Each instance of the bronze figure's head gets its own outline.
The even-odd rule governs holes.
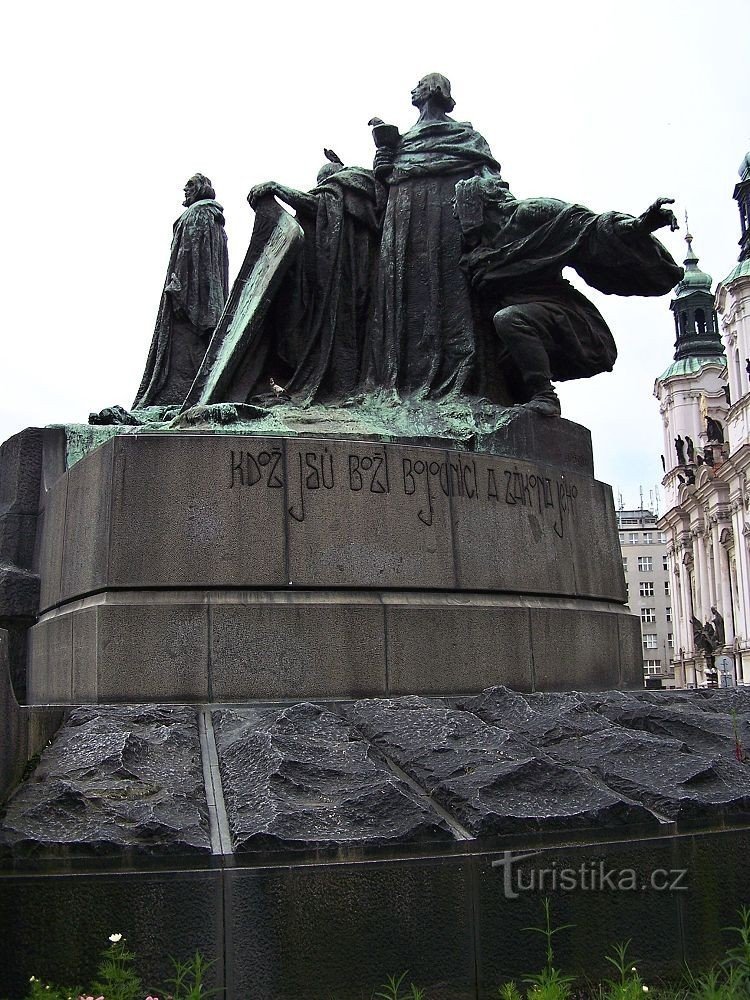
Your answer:
[[[450,81],[440,73],[430,73],[423,77],[411,92],[413,106],[420,108],[430,99],[437,99],[446,113],[451,112],[455,106],[455,102],[452,98]]]
[[[183,205],[187,207],[200,200],[211,199],[215,199],[216,194],[211,182],[206,176],[200,173],[196,173],[187,181],[184,188],[185,198]]]

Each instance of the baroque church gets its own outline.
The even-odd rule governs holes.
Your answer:
[[[694,687],[717,684],[750,684],[750,400],[750,151],[742,162],[734,195],[739,207],[741,232],[738,263],[712,294],[712,277],[701,270],[688,232],[684,279],[676,286],[671,306],[676,334],[674,360],[655,382],[654,394],[659,401],[664,433],[663,478],[667,509],[657,525],[666,535],[674,624],[673,662],[676,686]]]

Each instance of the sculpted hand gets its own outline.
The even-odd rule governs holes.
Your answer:
[[[680,228],[673,210],[663,207],[674,203],[675,199],[666,197],[659,197],[636,221],[637,225],[641,228],[650,233],[664,227],[668,226],[672,232]]]
[[[379,147],[376,152],[374,159],[373,168],[375,175],[378,177],[388,173],[394,162],[395,156],[395,151],[387,147]]]
[[[247,197],[250,206],[254,209],[261,198],[271,195],[276,195],[278,187],[276,182],[271,181],[255,185],[250,191]]]

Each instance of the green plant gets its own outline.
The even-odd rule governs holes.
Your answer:
[[[217,994],[222,991],[215,988],[207,988],[204,983],[205,974],[215,961],[206,961],[198,950],[192,958],[184,962],[172,958],[171,961],[175,971],[174,977],[169,980],[169,992],[174,1000],[200,1000]]]
[[[727,950],[726,957],[722,965],[725,969],[734,971],[737,976],[744,980],[746,984],[750,985],[750,907],[744,904],[739,910],[740,925],[724,929],[736,932],[740,939],[739,943],[734,947]]]
[[[29,1000],[78,1000],[79,994],[78,989],[67,989],[53,986],[52,984],[47,984],[33,976],[30,979],[30,991],[28,995]]]
[[[609,980],[600,988],[600,1000],[640,1000],[647,992],[634,964],[637,960],[628,955],[631,940],[614,946],[612,953],[605,956],[605,960],[614,967],[618,974],[617,978]]]
[[[110,945],[103,953],[97,972],[97,977],[90,988],[95,996],[102,996],[109,1000],[142,1000],[144,993],[140,980],[132,967],[136,956],[127,949],[122,934],[114,933],[109,937]]]
[[[523,1000],[517,986],[514,982],[509,982],[500,987],[498,992],[499,994],[500,1000]]]
[[[387,982],[373,995],[373,1000],[425,1000],[425,995],[423,990],[411,983],[408,988],[404,987],[404,991],[402,991],[402,984],[407,974],[405,971],[398,979],[389,975]]]
[[[566,924],[553,928],[551,918],[551,907],[549,898],[545,897],[543,901],[544,923],[542,927],[531,927],[523,929],[540,934],[545,938],[545,966],[540,973],[525,975],[524,980],[531,988],[526,995],[534,1000],[566,1000],[571,994],[571,988],[575,978],[564,974],[559,970],[554,968],[553,936],[575,925]]]
[[[744,979],[736,970],[731,968],[727,970],[716,968],[696,978],[688,969],[686,976],[686,981],[688,985],[687,1000],[747,1000],[747,990]]]

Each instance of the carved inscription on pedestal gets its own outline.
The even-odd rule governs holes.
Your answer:
[[[347,449],[312,442],[289,456],[285,465],[281,450],[270,447],[241,450],[229,448],[227,458],[227,482],[231,490],[285,490],[287,516],[297,523],[304,523],[315,511],[316,497],[321,491],[339,495],[343,504],[348,493],[368,496],[371,503],[387,507],[395,493],[400,498],[399,513],[404,509],[403,498],[410,504],[416,522],[431,528],[439,504],[498,504],[539,515],[542,524],[562,539],[576,515],[577,486],[563,473],[554,474],[495,458],[416,450],[405,456],[401,448],[395,455],[383,447],[354,447]]]

